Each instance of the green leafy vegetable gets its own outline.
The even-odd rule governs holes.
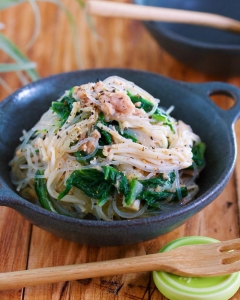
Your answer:
[[[88,155],[86,152],[82,151],[77,151],[73,153],[74,157],[76,157],[77,161],[84,165],[86,165],[86,161],[87,162],[89,161],[85,159],[85,156]]]
[[[131,205],[137,198],[140,194],[143,188],[143,185],[136,179],[132,179],[129,185],[129,192],[125,199],[125,203],[128,205]]]
[[[144,98],[139,95],[133,95],[128,91],[127,90],[127,95],[129,96],[131,100],[134,104],[139,102],[140,103],[141,103],[140,109],[141,107],[144,111],[149,112],[152,110],[153,106],[153,104],[151,102]]]
[[[81,162],[82,160],[83,162],[85,154],[84,151],[77,151],[72,154],[77,158],[77,161]]]
[[[133,133],[132,133],[128,130],[124,130],[123,133],[121,131],[117,121],[110,122],[106,122],[104,118],[104,114],[101,112],[97,121],[96,124],[100,123],[106,126],[113,125],[120,135],[128,139],[130,139],[134,142],[137,142],[137,138],[135,137]],[[106,131],[99,128],[98,129],[101,134],[101,138],[99,142],[100,145],[109,145],[113,143],[112,137],[111,134]]]
[[[205,160],[204,155],[206,147],[205,143],[201,142],[197,144],[194,144],[194,145],[192,149],[193,156],[193,160],[199,168],[203,167],[205,163]]]
[[[129,189],[128,185],[128,181],[126,177],[123,173],[118,171],[118,170],[111,166],[103,166],[104,175],[104,179],[108,181],[116,187],[119,192],[126,196],[127,196]]]
[[[69,95],[62,98],[61,101],[56,101],[52,102],[52,106],[51,107],[54,112],[60,117],[61,122],[61,126],[65,123],[69,116],[73,107],[73,103],[77,101],[70,95]]]
[[[152,118],[160,122],[163,122],[163,124],[169,126],[172,132],[175,133],[175,131],[173,127],[173,125],[169,118],[169,116],[165,113],[161,111],[158,109],[157,108],[153,115],[152,113]]]
[[[170,197],[171,197],[171,201],[174,201],[179,200],[178,193],[179,192],[164,191],[158,192],[147,189],[140,194],[139,198],[144,200],[147,202],[149,206],[157,208],[161,208],[161,201],[168,199]],[[188,191],[186,187],[181,187],[180,192],[182,196],[182,197],[186,197],[188,195]]]
[[[143,189],[138,198],[144,200],[148,203],[149,206],[157,208],[161,207],[161,201],[165,200],[171,197],[171,201],[179,200],[178,199],[178,192],[176,191],[177,192],[168,191],[169,187],[173,184],[176,178],[176,173],[172,172],[168,174],[168,178],[164,178],[162,173],[157,178],[153,178],[146,180],[142,180],[139,182],[143,185]],[[186,197],[188,193],[187,188],[183,187],[180,190],[182,197]],[[156,191],[157,187],[161,187],[165,189],[160,192]]]
[[[62,199],[66,195],[67,195],[73,186],[78,188],[84,192],[88,196],[95,199],[99,199],[98,205],[102,206],[102,205],[106,203],[108,197],[113,194],[114,190],[114,186],[120,192],[124,194],[124,195],[128,193],[128,183],[127,179],[124,174],[118,171],[114,168],[110,166],[103,166],[103,172],[93,169],[79,170],[75,170],[66,181],[66,189],[59,194],[58,200]]]
[[[88,196],[96,199],[100,199],[105,189],[107,188],[108,184],[105,180],[104,182],[104,176],[103,172],[101,172],[95,169],[88,169],[84,170],[75,170],[69,177],[66,182],[66,189],[59,194],[58,200],[62,199],[65,195],[67,195],[73,186],[74,186],[84,191],[84,193]]]
[[[173,172],[169,173],[169,178],[165,178],[161,175],[157,178],[146,180],[142,180],[132,179],[129,183],[125,175],[112,166],[103,166],[101,171],[95,169],[75,170],[66,181],[66,188],[59,195],[58,200],[59,200],[69,193],[72,187],[76,187],[83,191],[88,196],[95,199],[98,199],[98,205],[102,206],[106,203],[109,197],[113,195],[115,190],[117,189],[117,191],[125,196],[125,202],[129,207],[136,199],[145,200],[148,204],[150,206],[157,208],[161,207],[161,201],[171,197],[171,201],[174,201],[178,199],[178,193],[166,190],[159,192],[154,190],[159,186],[166,188],[175,181],[175,173]],[[184,198],[188,193],[187,188],[183,187],[179,190]]]
[[[99,144],[102,145],[109,145],[113,143],[113,141],[111,135],[111,134],[106,131],[99,128],[98,129],[101,135],[101,137],[99,141]],[[106,122],[104,116],[104,115],[101,111],[99,114],[98,121],[97,119],[96,124],[100,123],[106,126],[110,126],[108,125],[111,124],[111,123]]]
[[[156,178],[152,178],[145,180],[141,180],[140,182],[144,187],[149,188],[156,188],[158,186],[164,187],[162,186],[169,187],[167,186],[172,185],[175,180],[176,176],[174,172],[170,172],[168,176],[170,178],[164,178],[162,173],[157,177]]]
[[[132,141],[136,143],[138,141],[136,137],[128,132],[127,132],[124,130],[123,134],[120,134],[127,139],[131,139]]]
[[[99,142],[101,145],[109,145],[113,143],[112,139],[111,134],[106,131],[99,129],[102,139],[101,138],[101,143]]]
[[[46,183],[46,179],[42,178],[39,178],[35,177],[35,185],[34,183],[36,193],[38,197],[40,203],[42,207],[48,210],[53,212],[57,212],[53,206],[51,202],[49,194],[47,190]],[[44,174],[42,170],[37,170],[35,174],[36,176]]]
[[[123,134],[121,131],[119,126],[118,125],[116,126],[115,127],[119,134],[127,139],[131,139],[132,141],[136,143],[138,141],[134,134],[134,133],[129,130],[123,130]]]
[[[127,95],[129,96],[131,100],[134,104],[138,102],[142,104],[141,105],[140,108],[144,109],[146,112],[150,112],[152,110],[153,106],[153,104],[149,101],[148,100],[143,98],[139,95],[133,95],[128,91],[127,90]],[[157,108],[155,112],[151,115],[152,118],[160,122],[163,122],[163,124],[169,126],[172,132],[175,133],[172,122],[170,121],[169,116],[165,113],[161,111]]]

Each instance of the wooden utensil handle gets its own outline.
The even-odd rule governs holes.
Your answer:
[[[146,271],[151,271],[156,269],[166,261],[166,257],[171,256],[167,253],[161,254],[157,253],[143,256],[125,258],[121,259],[97,262],[63,266],[51,267],[20,271],[1,273],[0,276],[0,290],[4,290],[20,288],[27,286],[32,286],[41,284],[45,284],[79,279],[105,276]]]
[[[214,14],[201,12],[181,10],[179,9],[164,8],[147,6],[131,4],[114,2],[108,1],[99,1],[91,0],[86,3],[86,10],[89,14],[107,17],[117,17],[135,19],[140,20],[159,21],[166,22],[185,23],[194,25],[198,25],[236,32],[240,32],[240,22],[230,18]]]

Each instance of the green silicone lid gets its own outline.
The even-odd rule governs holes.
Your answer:
[[[219,276],[213,277],[183,277],[172,274],[165,272],[157,271],[153,271],[153,279],[159,291],[166,297],[170,300],[228,300],[236,293],[239,288],[240,284],[240,271],[230,275]],[[209,243],[218,242],[217,240],[207,237],[199,236],[190,236],[177,239],[169,243],[162,248],[159,252],[165,252],[180,246],[198,244],[205,244]]]

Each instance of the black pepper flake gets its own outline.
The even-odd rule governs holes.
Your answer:
[[[66,135],[68,135],[68,131],[66,131]]]
[[[153,139],[152,135],[151,137],[150,137],[152,141]]]
[[[58,135],[57,138],[58,140],[60,137],[60,135]]]
[[[133,166],[133,169],[136,169],[136,166]]]

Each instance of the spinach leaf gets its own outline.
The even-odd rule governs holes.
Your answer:
[[[205,160],[204,155],[206,147],[205,143],[201,142],[197,144],[194,144],[193,149],[192,147],[193,158],[192,158],[193,160],[199,168],[203,167],[205,163]]]
[[[136,143],[138,141],[136,137],[133,135],[129,133],[128,133],[124,130],[123,134],[120,133],[121,135],[127,139],[131,139],[132,141]]]
[[[144,111],[149,112],[152,110],[153,106],[153,104],[151,102],[144,98],[139,95],[133,95],[128,91],[127,90],[127,94],[131,100],[134,104],[139,102],[140,103],[141,103],[140,109],[141,107]]]
[[[57,212],[53,206],[51,202],[49,194],[47,190],[46,183],[46,179],[42,178],[39,178],[35,177],[34,187],[40,203],[42,207],[48,210],[53,212]],[[38,175],[42,175],[45,173],[41,170],[37,170],[35,174],[36,176]]]
[[[95,169],[87,169],[85,170],[75,170],[69,177],[66,182],[66,186],[65,190],[60,193],[58,197],[58,200],[62,199],[65,195],[67,195],[73,186],[74,186],[84,191],[84,193],[88,196],[96,199],[100,199],[105,189],[107,188],[108,184],[105,180],[104,182],[104,173]]]
[[[109,145],[113,143],[113,142],[111,134],[106,131],[99,128],[97,130],[100,132],[101,136],[100,140],[99,138],[99,143],[101,146],[105,145]],[[99,123],[101,123],[106,126],[109,126],[111,123],[106,122],[104,118],[104,115],[101,111],[99,114],[98,121],[97,119],[96,124]]]
[[[123,134],[121,131],[119,126],[117,124],[115,127],[119,134],[127,139],[131,139],[132,141],[136,143],[137,141],[137,139],[134,135],[130,130],[123,130]]]
[[[153,106],[153,104],[149,101],[148,100],[143,98],[139,95],[133,95],[128,91],[127,90],[127,95],[129,96],[131,100],[134,104],[138,102],[142,103],[141,104],[140,108],[144,109],[146,112],[150,112],[152,110]],[[170,121],[169,116],[165,113],[161,111],[157,108],[155,112],[151,115],[152,118],[160,122],[163,122],[163,124],[169,126],[172,132],[175,133],[172,122]]]
[[[59,195],[58,200],[62,199],[66,195],[67,195],[73,186],[78,188],[84,192],[88,196],[95,199],[99,199],[98,204],[101,206],[106,203],[109,196],[113,194],[115,187],[121,194],[122,192],[125,196],[128,192],[128,183],[127,179],[123,173],[110,166],[103,166],[103,172],[99,171],[95,169],[75,170],[69,177],[66,182],[66,188]]]
[[[127,196],[129,189],[128,185],[128,181],[125,175],[121,172],[120,172],[115,168],[111,166],[103,166],[104,175],[104,179],[108,181],[117,188],[118,192],[122,193],[123,195]]]
[[[103,146],[104,145],[109,145],[113,143],[112,137],[111,134],[106,131],[99,129],[98,130],[100,131],[101,137],[99,141],[99,144]]]
[[[144,187],[149,188],[156,188],[158,186],[164,186],[169,187],[167,186],[172,185],[175,180],[176,176],[174,172],[170,172],[168,176],[170,178],[164,178],[162,173],[157,177],[156,178],[152,178],[145,180],[140,180],[140,182]]]
[[[161,201],[165,200],[170,197],[172,197],[171,201],[174,201],[179,200],[177,191],[175,192],[166,191],[166,190],[160,192],[156,192],[151,190],[146,189],[140,194],[139,198],[145,200],[148,204],[148,205],[152,207],[161,208]],[[181,187],[180,190],[182,197],[186,197],[188,195],[188,191],[186,187]]]
[[[74,90],[74,85],[69,91],[69,96],[71,96],[71,98]]]
[[[89,154],[88,153],[84,151],[77,151],[73,153],[73,156],[77,158],[75,159],[82,165],[88,165],[90,162],[91,158],[86,159],[85,157]]]
[[[160,122],[163,122],[163,124],[169,126],[172,132],[175,133],[175,131],[173,127],[173,125],[169,118],[169,116],[165,113],[161,111],[158,109],[157,108],[153,115],[151,117],[156,120]]]
[[[75,100],[70,93],[68,96],[63,97],[60,101],[56,101],[52,102],[52,106],[51,107],[54,112],[60,117],[61,122],[61,126],[65,123],[69,116],[73,107],[72,103],[76,102],[76,98]]]
[[[76,157],[76,158],[78,162],[82,162],[85,161],[84,156],[88,155],[84,153],[86,152],[82,151],[77,151],[73,153],[74,157]]]
[[[152,207],[159,208],[161,207],[161,201],[165,200],[170,197],[171,197],[171,201],[175,201],[178,200],[178,193],[177,191],[173,192],[168,190],[174,182],[176,178],[176,173],[172,172],[168,174],[168,178],[164,178],[162,173],[158,177],[140,181],[143,186],[143,189],[138,198],[146,201],[148,205]],[[188,195],[188,191],[186,187],[181,187],[180,190],[182,197],[186,197]],[[161,192],[157,192],[155,189],[159,186],[160,186],[164,188]]]
[[[129,185],[129,192],[125,199],[125,203],[128,205],[130,205],[137,199],[141,192],[143,188],[143,185],[136,179],[132,179]]]
[[[101,112],[99,115],[98,119],[96,123],[101,123],[106,126],[113,125],[120,135],[128,139],[130,139],[134,142],[138,142],[137,141],[136,137],[132,134],[131,134],[126,130],[125,129],[123,133],[121,133],[120,128],[117,121],[107,122],[106,122],[104,118],[104,114]],[[101,145],[109,145],[113,143],[112,137],[111,134],[99,128],[97,129],[101,132],[101,137],[99,143]]]

